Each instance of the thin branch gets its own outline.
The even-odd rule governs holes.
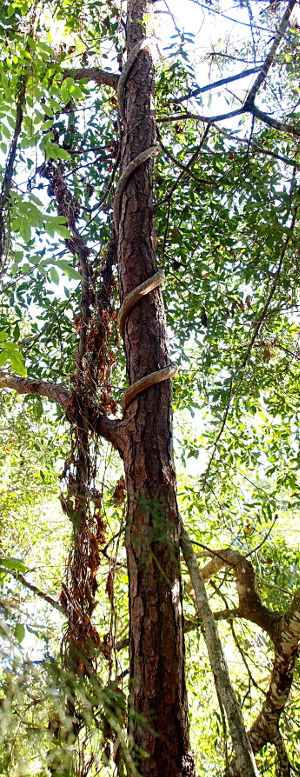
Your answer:
[[[218,444],[219,441],[223,433],[227,420],[230,408],[231,408],[231,403],[233,392],[233,376],[232,376],[229,383],[228,396],[227,403],[220,428],[218,432],[214,441],[213,448],[206,470],[203,484],[205,488],[212,463],[214,459]]]
[[[84,227],[84,229],[96,218],[97,212],[101,207],[107,198],[111,190],[115,177],[116,172],[119,164],[120,158],[120,146],[118,149],[117,156],[114,163],[106,189],[100,200],[89,210],[93,214],[90,219]]]
[[[245,666],[246,670],[248,674],[248,677],[254,687],[258,689],[261,693],[265,693],[261,687],[258,684],[252,674],[245,652],[241,647],[240,643],[233,624],[232,619],[229,622],[229,626],[234,642],[239,653]]]
[[[255,105],[249,106],[246,103],[245,110],[246,112],[250,112],[255,118],[257,118],[269,126],[282,132],[289,134],[296,137],[300,137],[300,129],[293,125],[289,124],[284,121],[275,119],[259,109]]]
[[[189,169],[195,160],[203,145],[203,139],[198,148],[189,161],[186,166],[180,162],[166,147],[163,143],[159,131],[157,127],[157,138],[160,145],[163,151],[169,159],[189,177],[190,177],[198,183],[202,184],[207,184],[211,185],[216,182],[212,179],[199,178]],[[158,203],[161,204],[162,200]],[[177,186],[178,179],[176,183]]]
[[[257,142],[252,136],[251,143],[253,150],[275,159],[295,168],[300,170],[300,163],[294,159],[290,159],[284,155],[273,152],[261,146],[259,140]],[[250,139],[243,138],[233,134],[229,131],[222,128],[218,128],[227,140],[232,141],[230,140],[236,141],[240,143],[248,145]]]
[[[183,120],[192,120],[212,124],[238,116],[245,112],[245,108],[240,108],[233,111],[223,114],[219,114],[215,116],[210,117],[192,113],[187,111],[169,116],[164,116],[157,118],[157,123],[180,122]]]
[[[233,379],[241,379],[241,374],[244,370],[246,366],[255,342],[268,313],[269,307],[275,293],[278,283],[283,263],[295,226],[298,209],[298,205],[294,210],[290,228],[290,233],[288,234],[284,243],[272,284],[261,314],[258,319],[244,357],[242,361],[230,379],[229,386],[228,398],[221,425],[214,442],[212,451],[205,474],[204,481],[204,485],[206,484],[209,472],[216,453],[218,443],[226,425],[233,395]]]
[[[222,114],[211,117],[201,116],[187,112],[176,116],[164,117],[157,120],[162,122],[169,121],[179,121],[187,119],[192,119],[197,121],[208,122],[212,124],[232,118],[245,113],[250,113],[256,118],[273,128],[300,138],[300,129],[283,121],[275,119],[259,109],[254,104],[255,98],[261,86],[264,82],[273,63],[275,54],[281,42],[287,28],[290,18],[292,12],[297,0],[290,0],[278,28],[275,34],[273,43],[267,55],[256,79],[253,85],[249,91],[242,107],[226,114]],[[224,84],[227,81],[222,80]],[[202,90],[207,89],[204,86]]]
[[[59,602],[54,599],[49,595],[45,593],[40,589],[32,583],[26,580],[26,579],[22,573],[18,572],[17,573],[9,569],[5,569],[5,572],[9,572],[15,580],[21,582],[24,586],[30,590],[37,596],[45,601],[49,604],[55,609],[65,615],[64,609]]]
[[[256,59],[256,49],[254,31],[254,27],[253,16],[251,6],[249,0],[246,0],[246,4],[249,18],[250,29],[251,31],[252,45],[252,49],[254,60]]]
[[[179,122],[185,120],[191,120],[204,123],[213,124],[230,119],[243,114],[249,113],[257,118],[269,126],[296,137],[300,137],[300,129],[283,121],[275,119],[270,116],[259,109],[254,105],[245,104],[243,107],[227,113],[214,116],[207,116],[196,114],[189,112],[182,113],[169,116],[163,116],[157,119],[157,123]]]
[[[21,70],[19,82],[20,86],[16,96],[16,116],[13,136],[4,171],[4,176],[1,188],[0,201],[0,269],[2,274],[4,267],[4,256],[6,245],[6,235],[4,211],[9,204],[10,194],[19,138],[21,131],[23,119],[24,108],[26,100],[26,92],[28,80],[30,74],[31,66],[27,63]],[[27,37],[25,41],[25,54],[30,50],[30,36],[34,37],[34,31],[36,23],[37,2],[33,2],[30,14],[30,19]]]
[[[1,189],[0,200],[0,267],[1,275],[4,268],[5,261],[4,257],[6,246],[6,233],[4,212],[9,202],[14,167],[16,158],[18,143],[22,125],[27,83],[29,75],[29,70],[27,67],[25,71],[21,76],[20,83],[20,87],[17,99],[16,108],[16,117],[13,137],[11,145],[5,167],[4,176]]]
[[[168,234],[170,215],[172,196],[178,185],[180,181],[188,171],[189,167],[193,164],[199,153],[201,149],[204,145],[208,136],[210,129],[209,123],[205,129],[202,137],[198,147],[191,157],[186,166],[183,166],[183,170],[178,176],[166,197],[163,201],[167,201],[168,203],[167,215],[165,221],[165,226],[163,240],[162,255],[164,258],[165,250]]]
[[[243,22],[239,20],[229,16],[220,11],[219,11],[214,8],[210,6],[206,5],[198,0],[192,0],[190,1],[201,7],[226,19],[242,26],[250,27],[251,25],[249,23]],[[254,25],[254,26],[256,30],[261,30],[270,33],[270,31],[268,28],[257,25]]]
[[[276,514],[268,530],[259,544],[245,555],[245,559],[257,552],[264,544],[270,535],[273,528],[275,524],[278,519],[278,515]]]
[[[252,68],[251,68],[232,76],[228,76],[218,80],[212,83],[196,89],[187,93],[187,94],[173,100],[172,101],[174,104],[179,103],[194,97],[205,92],[219,87],[226,84],[242,79],[255,73],[259,71],[261,67],[257,66]]]
[[[236,62],[242,62],[248,65],[252,64],[257,65],[257,61],[255,59],[253,60],[246,59],[241,57],[235,57],[237,56],[227,54],[220,51],[211,51],[213,52],[208,52],[207,56],[212,57],[221,57],[225,59],[228,59],[233,60]],[[263,64],[263,60],[259,60],[262,64]]]
[[[292,236],[295,226],[298,209],[298,205],[294,210],[290,228],[290,232],[287,236],[283,246],[271,288],[261,314],[259,317],[244,358],[236,374],[243,370],[246,365],[255,341],[267,314],[271,302],[277,287],[277,286],[282,268],[284,258]]]

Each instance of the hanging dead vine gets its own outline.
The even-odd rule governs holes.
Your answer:
[[[72,436],[71,453],[66,461],[61,477],[64,487],[61,499],[62,506],[73,526],[73,540],[60,599],[68,618],[68,625],[63,644],[65,665],[77,675],[87,676],[95,671],[97,653],[100,643],[100,637],[92,621],[97,585],[96,576],[100,561],[100,549],[105,541],[105,527],[101,509],[102,493],[97,489],[96,480],[98,462],[97,438],[91,428],[90,420],[94,413],[115,413],[116,406],[111,394],[110,376],[114,359],[110,346],[113,325],[116,318],[112,300],[112,293],[114,284],[113,267],[115,260],[115,236],[111,237],[105,253],[101,269],[94,271],[89,250],[76,225],[80,210],[79,204],[66,184],[63,163],[48,160],[40,172],[49,180],[49,194],[55,197],[58,215],[65,217],[71,238],[66,239],[67,246],[76,259],[82,280],[80,308],[74,322],[79,339],[74,373],[72,377],[73,387],[67,406],[66,418],[71,422]]]

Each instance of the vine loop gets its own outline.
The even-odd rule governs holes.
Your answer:
[[[142,152],[129,163],[123,172],[117,184],[114,199],[114,213],[113,217],[116,234],[118,235],[122,196],[128,180],[132,174],[141,164],[157,155],[161,149],[157,146],[152,146]],[[120,309],[118,319],[119,330],[123,339],[124,335],[125,321],[129,312],[133,307],[142,297],[161,285],[165,277],[163,269],[158,271],[130,292],[125,298]],[[146,389],[165,380],[172,378],[177,372],[177,366],[173,363],[161,369],[153,372],[137,381],[125,391],[122,400],[122,409],[123,415],[129,405],[137,395]],[[124,95],[124,89],[130,71],[140,51],[150,43],[149,38],[144,38],[138,42],[131,51],[119,79],[118,88],[118,103],[120,115],[123,122],[126,122]]]

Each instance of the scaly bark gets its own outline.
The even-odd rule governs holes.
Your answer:
[[[133,400],[126,411],[126,444],[123,451],[128,498],[127,549],[129,577],[131,698],[130,703],[130,731],[135,748],[139,752],[138,767],[142,777],[186,777],[194,774],[193,760],[189,751],[187,704],[184,674],[184,651],[179,564],[179,520],[176,501],[176,488],[172,449],[171,380],[166,381],[148,389]],[[121,300],[157,271],[155,252],[155,232],[152,196],[152,158],[135,168],[122,193],[120,213],[118,258]],[[129,383],[133,384],[141,378],[170,364],[164,309],[160,290],[154,289],[130,310],[125,322],[125,345]],[[153,106],[154,69],[149,47],[141,49],[128,75],[124,88],[125,121],[123,125],[121,175],[135,158],[155,144]],[[142,21],[149,12],[151,4],[143,0],[128,0],[127,39],[128,53],[147,34]]]

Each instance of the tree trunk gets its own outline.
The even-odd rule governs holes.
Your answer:
[[[179,521],[176,500],[176,485],[172,449],[171,382],[170,378],[144,391],[130,403],[126,411],[126,425],[127,441],[124,458],[128,499],[127,551],[129,578],[131,699],[129,728],[137,753],[138,768],[143,777],[186,777],[194,774],[193,760],[189,751],[187,704],[184,669],[184,649],[179,562]],[[126,183],[122,196],[119,220],[118,262],[121,300],[157,271],[155,252],[155,228],[152,195],[152,160],[148,159],[136,168]],[[141,299],[126,316],[124,336],[129,384],[170,364],[164,307],[160,291],[156,288]],[[154,91],[154,68],[149,46],[140,48],[124,85],[125,120],[123,124],[121,176],[132,160],[155,144],[155,127],[153,111]],[[146,35],[142,21],[148,13],[152,4],[142,0],[128,0],[127,42],[128,54]]]

